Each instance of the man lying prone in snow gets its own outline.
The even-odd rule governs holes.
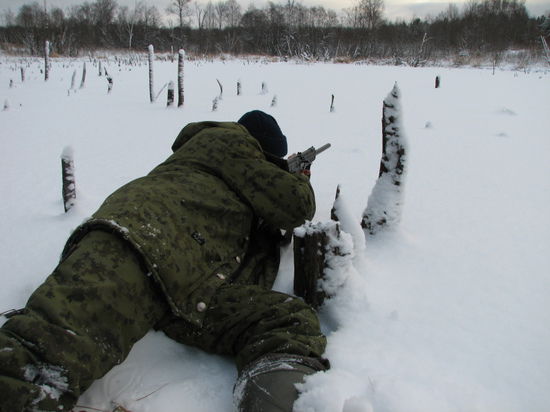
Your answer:
[[[260,111],[246,113],[238,122],[205,122],[188,124],[180,133],[172,146],[173,154],[146,176],[130,182],[110,195],[95,214],[75,231],[68,240],[57,268],[31,296],[25,308],[13,314],[0,330],[0,411],[5,412],[71,410],[82,392],[126,358],[133,345],[154,327],[179,342],[196,346],[210,352],[235,356],[239,376],[235,389],[235,405],[238,411],[290,411],[298,394],[293,384],[303,380],[304,376],[328,368],[328,362],[322,358],[326,343],[315,312],[301,300],[271,290],[279,265],[280,229],[291,230],[313,216],[315,209],[314,193],[308,179],[309,171],[290,173],[267,159],[273,156],[281,158],[287,154],[286,139],[274,118]]]

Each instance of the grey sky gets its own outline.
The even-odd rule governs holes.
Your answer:
[[[384,0],[385,4],[385,17],[391,20],[399,19],[403,19],[407,20],[413,17],[425,17],[428,15],[437,15],[440,11],[445,10],[448,6],[449,2],[437,0],[432,1],[422,0]],[[316,6],[320,5],[338,12],[355,4],[359,0],[300,0],[301,3],[307,6]],[[527,0],[526,5],[529,13],[533,16],[550,13],[550,0]],[[36,1],[42,4],[44,0],[0,0],[0,14],[10,8],[15,14],[22,5],[32,3]],[[81,4],[86,0],[46,0],[48,7],[56,6],[65,9],[75,4]],[[164,12],[166,7],[170,2],[170,0],[143,0],[150,5],[156,5],[160,12]],[[258,7],[262,7],[267,4],[267,0],[256,1],[244,0],[237,0],[245,10],[251,3]],[[132,6],[136,0],[117,0],[118,4]],[[196,0],[200,3],[206,4],[209,0]],[[272,0],[276,3],[284,3],[284,0]],[[453,1],[460,7],[463,1]],[[94,0],[88,0],[90,3]]]

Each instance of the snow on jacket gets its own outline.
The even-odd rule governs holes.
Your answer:
[[[197,325],[201,325],[204,312],[217,288],[226,282],[262,285],[270,289],[274,281],[279,263],[278,241],[281,229],[290,230],[313,216],[315,209],[314,193],[306,177],[285,171],[267,160],[258,142],[239,123],[219,122],[189,123],[182,129],[172,147],[174,154],[148,174],[125,185],[110,195],[91,218],[76,229],[67,242],[61,258],[67,256],[80,239],[91,230],[105,230],[121,236],[132,244],[141,256],[147,269],[159,283],[175,314]]]

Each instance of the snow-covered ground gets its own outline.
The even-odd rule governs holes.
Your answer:
[[[115,82],[112,92],[107,95],[107,80],[88,59],[86,87],[79,89],[83,60],[53,59],[49,82],[43,80],[41,60],[0,57],[0,111],[0,160],[0,311],[23,306],[30,293],[54,269],[66,237],[117,187],[148,172],[170,154],[170,145],[186,122],[206,120],[234,120],[250,109],[261,109],[275,115],[288,138],[290,153],[329,142],[333,145],[314,163],[312,179],[318,206],[315,221],[329,221],[337,184],[341,184],[341,201],[358,224],[378,174],[381,146],[381,103],[397,81],[402,93],[403,123],[409,144],[408,165],[402,220],[398,227],[366,239],[366,246],[346,269],[347,282],[321,310],[322,325],[328,336],[327,356],[333,369],[308,379],[295,409],[302,412],[542,412],[550,409],[550,119],[550,71],[541,68],[528,71],[467,69],[383,67],[360,65],[276,63],[230,60],[185,62],[185,108],[166,108],[166,89],[153,105],[148,100],[148,66],[119,63],[112,57],[102,62]],[[175,343],[159,333],[150,332],[134,348],[127,360],[93,385],[78,404],[106,411],[119,404],[134,412],[230,412],[235,369],[231,360]],[[67,145],[74,150],[78,196],[75,208],[65,215],[61,198],[61,154]],[[177,62],[155,61],[155,85],[157,93],[166,82],[177,79]],[[276,289],[292,292],[292,251],[285,249]],[[212,112],[212,101],[219,93],[218,79],[225,88],[216,112]],[[69,91],[73,71],[77,70],[75,90]],[[236,96],[236,81],[240,80],[244,94]],[[331,94],[335,96],[335,111],[329,113]],[[434,89],[435,75],[441,76],[441,88]],[[21,83],[20,66],[25,68],[25,81]],[[265,82],[269,91],[262,95],[261,83]],[[277,106],[269,106],[276,94]]]

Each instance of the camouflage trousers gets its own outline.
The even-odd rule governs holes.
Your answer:
[[[300,300],[253,285],[228,285],[221,287],[208,308],[202,328],[194,326],[172,314],[162,293],[153,280],[147,274],[138,257],[125,242],[111,234],[95,231],[87,235],[74,250],[30,297],[25,308],[7,321],[0,329],[0,412],[57,411],[71,411],[80,395],[96,380],[125,359],[134,344],[153,328],[162,330],[170,337],[182,343],[199,347],[209,352],[234,356],[239,370],[259,357],[271,353],[285,353],[320,358],[325,348],[326,341],[320,330],[315,312]]]

